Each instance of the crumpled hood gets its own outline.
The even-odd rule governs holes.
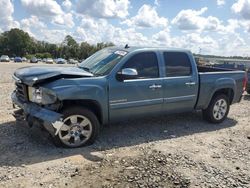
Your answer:
[[[63,78],[74,78],[87,77],[91,77],[94,75],[93,74],[86,71],[77,67],[61,67],[55,66],[57,67],[45,66],[34,66],[30,67],[26,67],[22,68],[16,70],[14,74],[14,79],[15,79],[20,82],[24,83],[31,86],[40,83],[45,82],[51,80],[55,80]]]

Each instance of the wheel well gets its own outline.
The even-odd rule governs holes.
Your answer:
[[[83,107],[88,109],[89,110],[90,110],[96,115],[98,119],[101,124],[103,123],[102,111],[101,107],[97,101],[93,100],[64,100],[62,104],[62,109],[69,107],[72,107],[72,105],[77,106]]]
[[[220,94],[224,94],[224,95],[228,96],[230,104],[232,103],[234,97],[234,93],[233,89],[229,88],[222,88],[224,89],[220,89],[215,92],[213,96],[214,97]]]

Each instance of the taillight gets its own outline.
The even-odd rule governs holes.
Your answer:
[[[243,91],[246,91],[248,78],[247,73],[245,73],[245,76],[243,82]]]

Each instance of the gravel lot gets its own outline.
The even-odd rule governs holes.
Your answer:
[[[245,95],[240,103],[232,106],[227,120],[219,125],[210,124],[203,121],[199,112],[157,117],[148,117],[138,120],[131,120],[117,124],[110,125],[102,130],[100,137],[94,145],[85,148],[71,149],[56,148],[48,137],[48,134],[35,127],[30,130],[24,122],[16,123],[12,115],[12,104],[9,96],[14,88],[11,76],[16,68],[26,66],[31,64],[0,63],[0,181],[0,187],[127,187],[250,187],[250,95]]]

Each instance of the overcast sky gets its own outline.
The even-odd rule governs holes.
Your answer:
[[[206,54],[227,55],[246,55],[250,56],[250,0],[42,0],[0,0],[0,32],[2,32],[16,27],[24,30],[37,39],[55,43],[60,43],[67,34],[71,35],[79,42],[86,41],[93,44],[100,42],[112,42],[118,45],[124,45],[127,43],[132,46],[155,46],[178,47],[190,49],[195,53],[198,53],[201,47],[201,52]]]

